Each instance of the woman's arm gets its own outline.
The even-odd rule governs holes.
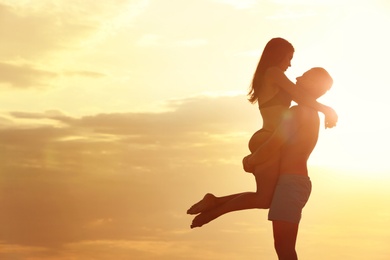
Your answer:
[[[330,107],[318,102],[312,97],[303,90],[299,88],[292,82],[291,82],[283,72],[283,71],[276,67],[272,67],[267,70],[267,76],[271,77],[276,84],[288,93],[289,93],[294,101],[300,104],[303,104],[323,113],[325,116],[325,128],[331,128],[335,126],[338,120],[338,116],[336,112]]]

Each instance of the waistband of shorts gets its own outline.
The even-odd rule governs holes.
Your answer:
[[[298,174],[297,174],[284,173],[279,175],[279,179],[283,179],[287,180],[292,179],[298,180],[296,179],[306,180],[310,180],[310,177],[306,175]]]

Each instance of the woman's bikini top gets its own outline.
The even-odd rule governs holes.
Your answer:
[[[259,107],[260,109],[273,106],[283,106],[290,107],[292,99],[290,94],[283,90],[284,89],[279,89],[279,90],[271,99],[260,105],[259,103]]]

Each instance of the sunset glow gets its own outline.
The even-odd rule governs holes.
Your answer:
[[[111,1],[19,0],[0,0],[0,157],[0,259],[43,260],[96,260],[127,259],[152,260],[277,259],[273,246],[271,223],[267,219],[267,211],[255,210],[233,213],[196,230],[189,229],[192,218],[186,214],[187,208],[209,191],[218,195],[255,190],[254,178],[242,170],[241,159],[249,153],[247,146],[249,138],[262,124],[258,108],[247,101],[246,94],[262,50],[269,39],[282,36],[294,45],[295,51],[292,66],[285,74],[292,80],[312,67],[325,67],[334,78],[334,86],[320,101],[333,107],[339,115],[337,128],[326,129],[321,125],[320,139],[308,163],[314,191],[304,211],[297,246],[301,259],[330,260],[388,260],[390,237],[390,168],[387,157],[390,153],[390,131],[388,91],[390,4],[385,0],[337,1],[283,0],[115,0]]]

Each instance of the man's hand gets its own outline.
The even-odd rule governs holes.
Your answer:
[[[244,157],[242,163],[243,163],[243,167],[246,172],[250,173],[254,173],[255,169],[255,166],[250,164],[248,160],[249,159],[251,155],[248,155]]]
[[[334,109],[330,107],[326,106],[326,108],[324,112],[325,118],[325,129],[330,128],[332,128],[336,126],[338,120],[338,116]]]

